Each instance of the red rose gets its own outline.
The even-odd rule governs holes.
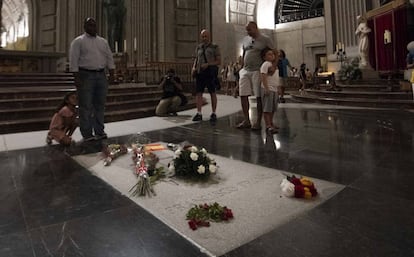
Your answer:
[[[302,185],[301,181],[299,181],[301,180],[297,178],[293,178],[289,181],[296,186],[298,185]]]
[[[197,229],[197,225],[195,221],[194,220],[190,220],[189,222],[188,220],[188,223],[190,227],[192,230],[196,230]]]
[[[225,208],[224,207],[224,212],[225,216],[229,219],[233,218],[233,214],[231,209]]]
[[[310,190],[311,193],[313,197],[317,195],[318,193],[315,187],[311,187]]]
[[[301,185],[295,185],[295,197],[298,198],[303,198],[305,193],[304,187]]]

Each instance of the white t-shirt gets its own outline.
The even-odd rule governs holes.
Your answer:
[[[271,76],[269,73],[269,68],[273,67],[272,66],[272,63],[268,61],[265,61],[262,65],[260,69],[260,73],[262,74],[266,74],[267,75],[267,79],[268,85],[270,91],[277,92],[277,87],[280,85],[279,76],[278,70],[276,70]],[[262,81],[261,86],[263,89],[264,87],[263,82]]]

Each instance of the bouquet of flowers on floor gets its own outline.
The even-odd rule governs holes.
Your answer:
[[[186,215],[187,220],[189,225],[192,230],[196,230],[199,227],[210,227],[210,221],[216,222],[227,221],[234,218],[233,214],[231,209],[230,209],[225,206],[221,206],[216,202],[212,204],[205,204],[196,205],[189,210]]]
[[[104,156],[104,166],[109,166],[112,162],[113,160],[122,155],[127,153],[128,151],[126,146],[125,145],[115,144],[109,144],[103,148],[102,152]]]
[[[169,164],[169,169],[171,172],[175,172],[175,175],[183,177],[208,178],[212,173],[216,173],[217,167],[215,160],[211,158],[205,148],[199,148],[195,146],[188,144],[183,144],[183,146],[179,148],[175,151],[175,155],[173,159]]]
[[[305,177],[301,177],[299,178],[294,175],[291,176],[287,175],[282,181],[280,186],[282,191],[283,195],[290,197],[302,198],[309,199],[313,197],[317,196],[318,193],[316,188],[314,184],[309,178]]]
[[[145,146],[134,146],[132,150],[133,153],[134,171],[138,179],[137,183],[128,191],[132,192],[132,196],[147,196],[155,195],[155,192],[153,188],[153,183],[164,176],[163,167],[156,167],[157,163],[159,162],[159,158],[155,154],[150,151],[146,151]]]

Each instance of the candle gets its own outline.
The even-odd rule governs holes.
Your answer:
[[[126,52],[127,48],[127,42],[124,38],[124,47],[123,52]]]
[[[134,38],[134,51],[138,50],[137,49],[137,40],[135,36]]]
[[[384,44],[392,43],[391,42],[391,31],[387,30],[385,30],[384,33]]]
[[[118,53],[118,43],[119,42],[115,41],[115,53]]]

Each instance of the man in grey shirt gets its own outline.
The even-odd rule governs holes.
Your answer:
[[[243,66],[239,73],[240,77],[239,82],[239,94],[241,98],[241,102],[244,118],[244,120],[236,127],[241,129],[250,128],[253,130],[260,130],[261,126],[262,110],[260,68],[263,62],[261,55],[261,51],[266,48],[274,49],[271,38],[261,34],[255,22],[251,21],[246,26],[246,31],[248,35],[243,40]],[[255,124],[251,125],[249,114],[249,102],[248,97],[255,94],[257,101],[257,120]]]
[[[218,67],[221,63],[221,55],[219,46],[211,42],[211,35],[209,31],[205,29],[203,29],[200,34],[201,42],[196,48],[195,53],[196,53],[196,57],[194,61],[192,69],[192,73],[195,74],[196,84],[196,98],[197,112],[192,121],[202,121],[202,112],[203,99],[202,95],[206,87],[210,95],[212,112],[210,116],[210,122],[216,123],[217,118],[216,114],[217,102],[216,89],[218,85]]]

